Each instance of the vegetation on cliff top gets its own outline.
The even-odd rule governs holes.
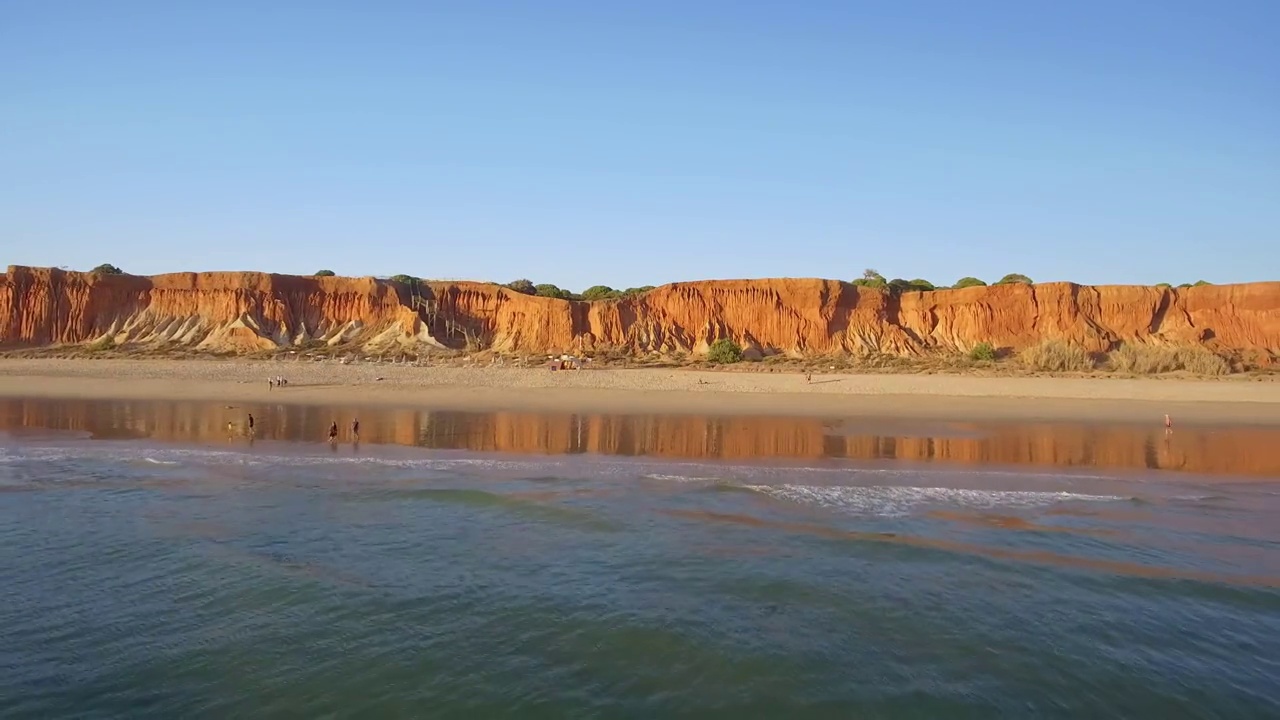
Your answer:
[[[978,278],[969,276],[962,277],[953,286],[936,285],[929,281],[921,278],[909,280],[898,278],[888,280],[876,270],[871,268],[864,270],[862,277],[852,280],[851,284],[855,286],[898,292],[930,291],[948,289],[958,289],[979,286],[987,286],[986,282]],[[1008,284],[1017,283],[1032,284],[1032,280],[1025,275],[1014,273],[1001,278],[996,284]]]
[[[94,268],[91,272],[92,274],[101,275],[121,275],[125,273],[117,266],[110,264],[103,264]]]
[[[518,279],[505,285],[507,288],[520,293],[530,295],[537,295],[537,288],[529,279]]]
[[[996,285],[1019,284],[1033,284],[1033,281],[1028,276],[1017,273],[1012,273],[1007,275],[997,281]]]
[[[655,289],[653,285],[628,288],[621,290],[605,285],[594,285],[578,294],[549,283],[536,284],[527,278],[522,278],[500,285],[505,288],[526,295],[587,302],[618,299],[639,295]],[[917,278],[908,280],[901,278],[888,279],[876,270],[867,268],[859,278],[854,279],[849,283],[855,286],[895,293],[918,292],[988,286],[987,281],[971,276],[960,277],[953,285],[936,285],[927,279]],[[1010,273],[997,280],[993,285],[1035,284],[1029,276],[1019,273]],[[421,278],[406,274],[398,274],[387,278],[391,282],[409,286],[428,281]],[[124,274],[123,270],[113,265],[105,264],[92,269],[92,274]],[[1183,283],[1176,286],[1181,289],[1210,285],[1207,281],[1199,280],[1194,283]],[[334,270],[322,269],[313,274],[317,277],[334,277]],[[1156,288],[1172,288],[1170,283],[1157,283]]]

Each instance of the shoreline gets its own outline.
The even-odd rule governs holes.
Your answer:
[[[642,369],[598,369],[552,373],[546,369],[425,367],[237,360],[130,361],[126,360],[22,360],[0,359],[0,397],[42,399],[129,400],[173,401],[182,400],[318,405],[351,405],[487,412],[492,411],[561,412],[614,414],[735,415],[916,420],[1059,420],[1157,423],[1168,413],[1180,424],[1280,425],[1280,384],[1271,382],[1078,378],[974,377],[947,375],[878,375],[824,374],[807,383],[800,374]],[[290,381],[286,388],[268,389],[267,378],[280,374]]]

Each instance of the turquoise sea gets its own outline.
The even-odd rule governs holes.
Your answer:
[[[1170,437],[1157,425],[879,423],[833,419],[495,415],[282,406],[243,408],[193,403],[0,401],[0,718],[1147,718],[1279,718],[1280,696],[1280,432],[1267,428],[1181,427]],[[321,440],[331,419],[344,428],[338,444]],[[255,413],[255,436],[247,438],[247,413]],[[361,443],[347,428],[360,417]]]

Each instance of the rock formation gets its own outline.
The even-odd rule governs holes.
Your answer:
[[[315,346],[348,347],[366,352],[456,350],[487,350],[517,354],[573,352],[702,353],[717,339],[729,338],[741,344],[749,357],[773,354],[805,357],[876,352],[908,356],[966,351],[982,341],[1013,352],[1048,339],[1060,339],[1095,353],[1127,344],[1201,346],[1263,365],[1280,357],[1280,282],[1177,288],[1082,286],[1069,283],[994,286],[924,292],[889,293],[830,280],[782,279],[689,282],[667,285],[633,297],[587,303],[525,295],[494,284],[457,282],[406,285],[372,278],[307,277],[249,273],[183,273],[154,276],[101,275],[12,266],[0,280],[0,344],[9,347],[99,343],[142,347],[172,345],[219,353]]]

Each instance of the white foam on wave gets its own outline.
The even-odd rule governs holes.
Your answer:
[[[711,483],[718,482],[719,478],[710,477],[677,475],[673,474],[652,473],[648,473],[641,476],[648,479],[666,482],[685,483]]]
[[[897,486],[814,486],[787,484],[783,485],[745,485],[744,488],[785,501],[834,509],[861,515],[890,516],[902,516],[921,506],[936,505],[981,509],[1042,507],[1066,501],[1099,502],[1123,501],[1127,498],[1109,495],[1093,495],[1064,492],[976,490],[977,489]]]
[[[42,446],[22,445],[0,449],[0,465],[27,460],[52,461],[84,458],[133,461],[141,451],[154,463],[179,462],[257,465],[284,464],[293,466],[360,465],[446,470],[451,468],[472,467],[493,470],[527,471],[534,468],[559,468],[585,461],[581,456],[559,458],[433,457],[397,457],[378,454],[351,456],[308,453],[277,453],[238,449],[225,450],[194,447],[145,448],[127,447],[114,448],[105,444],[95,444],[92,448],[81,445]],[[928,467],[837,467],[746,465],[697,462],[656,463],[635,458],[599,457],[586,459],[592,475],[639,476],[658,481],[694,484],[731,482],[748,483],[774,480],[795,482],[811,476],[820,482],[868,477],[884,478],[890,484],[898,478],[917,479],[933,475],[957,478],[973,475],[986,478],[1015,477],[1022,481],[1115,479],[1108,475],[1010,470],[948,466]]]
[[[158,465],[171,466],[177,465],[180,463],[178,461],[166,460],[162,460],[150,457],[144,457],[143,460],[149,463]]]
[[[400,458],[371,455],[357,456],[333,456],[298,454],[276,454],[197,448],[147,448],[141,459],[137,449],[101,445],[90,447],[24,446],[7,453],[0,449],[0,463],[31,462],[54,462],[86,459],[122,462],[143,462],[154,465],[173,466],[185,463],[226,465],[231,464],[255,466],[263,465],[316,466],[380,466],[400,468],[445,469],[456,467],[476,467],[494,469],[525,469],[534,464],[527,461],[512,461],[488,458]]]
[[[693,472],[703,471],[715,474],[711,476],[654,473],[644,476],[656,479],[670,479],[682,482],[720,482],[727,478],[771,478],[788,479],[800,476],[811,476],[817,478],[850,478],[866,476],[883,477],[887,479],[936,475],[951,477],[978,476],[989,478],[1004,477],[1035,481],[1072,480],[1116,480],[1114,475],[1081,472],[1076,470],[1068,472],[1045,471],[1032,468],[1020,469],[1002,469],[986,467],[966,467],[957,465],[878,467],[848,466],[736,465],[699,462],[679,462],[679,470]],[[664,465],[669,472],[672,465]]]

